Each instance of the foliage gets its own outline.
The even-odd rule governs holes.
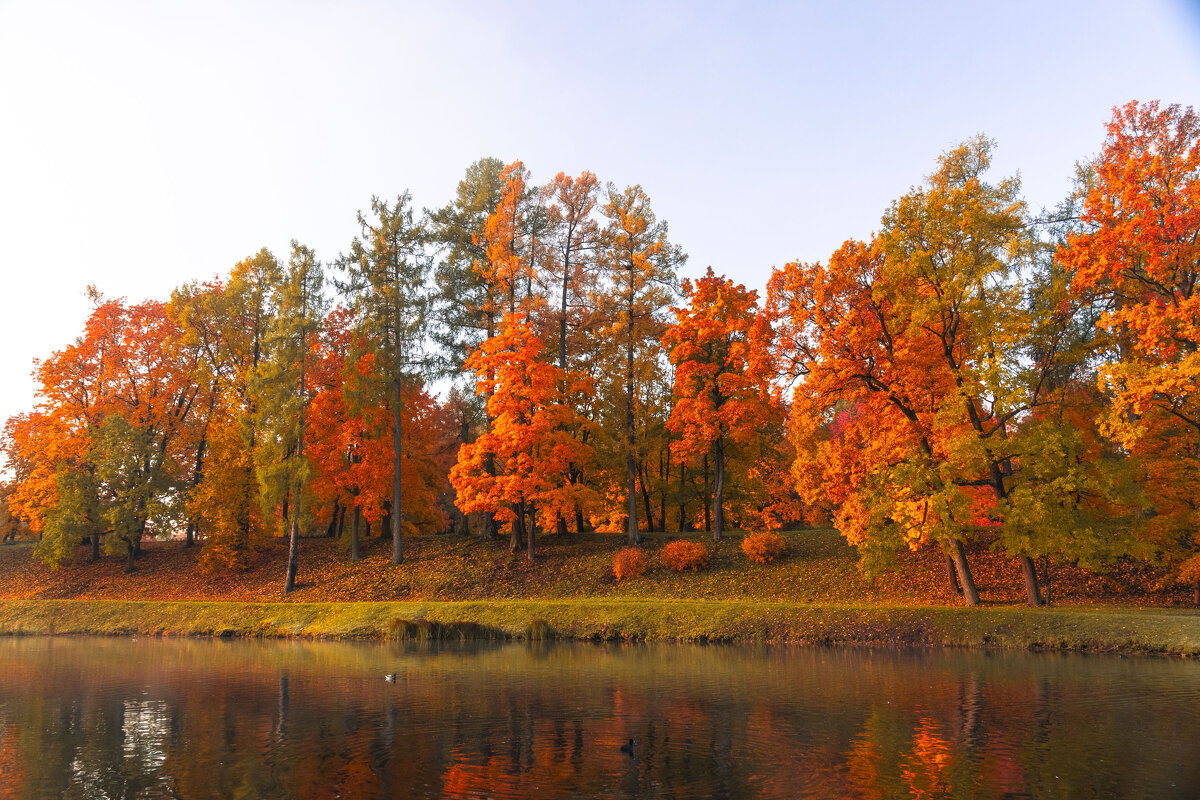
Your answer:
[[[766,531],[747,534],[742,540],[741,549],[752,561],[765,564],[781,556],[786,550],[786,545],[783,539],[776,533]]]
[[[659,559],[665,567],[676,572],[691,571],[699,571],[707,567],[709,560],[709,550],[701,543],[689,540],[678,540],[666,544],[659,550]]]
[[[650,563],[649,558],[645,551],[639,547],[624,547],[617,552],[613,559],[612,568],[613,574],[618,582],[642,576],[648,571]]]

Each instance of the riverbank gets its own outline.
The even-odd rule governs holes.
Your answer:
[[[988,647],[1200,656],[1200,611],[1173,609],[1072,608],[1068,609],[822,606],[804,604],[720,601],[663,601],[616,599],[426,602],[282,603],[38,600],[15,600],[0,605],[0,635],[105,635],[328,638],[337,639],[520,639],[613,640],[815,644],[832,645]]]

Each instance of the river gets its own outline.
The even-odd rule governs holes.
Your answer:
[[[667,645],[521,644],[465,646],[188,639],[0,638],[0,798],[398,798],[1189,797],[1200,796],[1200,665],[1193,660],[990,651],[841,649]]]

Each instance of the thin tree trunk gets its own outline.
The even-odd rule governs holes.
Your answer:
[[[90,558],[91,562],[95,562],[99,560],[100,556],[100,535],[93,533],[90,538],[91,552],[91,556]]]
[[[510,507],[515,517],[511,524],[509,548],[511,553],[515,554],[520,548],[521,541],[524,534],[524,514],[520,504],[515,503]]]
[[[979,602],[979,596],[966,557],[965,548],[960,540],[954,539],[951,543],[951,548],[959,582],[962,588],[962,592],[965,603],[969,606],[976,606]]]
[[[648,475],[643,463],[643,467],[638,471],[641,478],[641,492],[645,514],[647,522],[647,531],[654,532],[654,519],[648,486]]]
[[[634,372],[634,336],[632,263],[630,269],[627,325],[628,331],[626,374],[626,407],[625,411],[627,502],[627,523],[628,541],[631,546],[641,543],[637,516],[636,489],[636,438],[634,405],[635,395]]]
[[[287,570],[284,590],[286,595],[295,589],[296,577],[298,569],[299,512],[298,510],[293,514],[289,532],[289,545]]]
[[[1035,565],[1031,557],[1025,555],[1021,555],[1017,557],[1022,571],[1028,605],[1036,607],[1043,604],[1037,578]]]
[[[398,375],[393,382],[392,414],[393,418],[394,468],[392,492],[392,506],[391,521],[393,546],[391,564],[397,565],[403,562],[402,541],[402,464],[403,450],[402,421],[402,386]]]
[[[1193,601],[1195,605],[1200,606],[1200,576],[1194,580],[1193,585]]]
[[[534,550],[536,530],[536,510],[531,508],[530,513],[530,518],[526,532],[527,548],[527,560],[534,561]]]
[[[197,447],[197,455],[193,475],[191,482],[191,489],[194,491],[203,478],[203,459],[206,448],[206,436],[202,435]],[[185,547],[192,547],[195,542],[195,537],[197,526],[194,519],[189,519],[186,530]],[[213,406],[215,401],[210,401],[209,406],[209,413],[211,417]]]
[[[721,538],[724,530],[724,510],[723,506],[725,478],[725,455],[723,437],[717,436],[715,443],[715,482],[713,498],[714,513],[713,528],[713,539],[718,542]]]
[[[361,507],[356,503],[354,509],[351,528],[351,552],[350,561],[355,562],[360,561],[359,543],[359,539],[361,512]]]
[[[1042,569],[1045,587],[1045,603],[1048,607],[1052,602],[1052,583],[1050,562],[1048,556],[1043,555],[1042,560]]]

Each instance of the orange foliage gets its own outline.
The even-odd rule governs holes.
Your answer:
[[[671,542],[663,546],[659,553],[659,558],[663,565],[669,569],[678,572],[689,571],[699,571],[707,567],[709,560],[709,553],[706,547],[698,542],[686,540],[680,540]]]
[[[649,558],[643,549],[636,547],[625,547],[617,552],[613,560],[613,573],[617,581],[621,581],[638,577],[646,573],[649,568]]]
[[[786,550],[785,542],[779,535],[771,532],[756,532],[745,536],[741,544],[741,549],[752,561],[765,564],[781,556]]]

